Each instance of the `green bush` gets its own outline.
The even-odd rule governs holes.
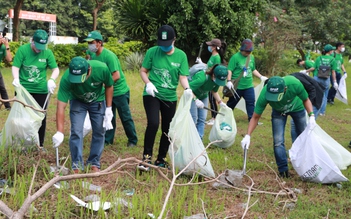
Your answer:
[[[139,70],[142,64],[144,58],[144,54],[137,52],[135,52],[126,57],[125,62],[126,68],[127,70],[131,70],[135,71]]]

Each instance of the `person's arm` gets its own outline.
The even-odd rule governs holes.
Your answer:
[[[247,135],[251,136],[252,132],[254,131],[258,124],[259,118],[260,120],[261,115],[254,112],[252,118],[250,120],[247,132]]]
[[[5,45],[6,49],[6,56],[5,58],[7,62],[11,62],[13,57],[12,56],[9,45],[9,43],[7,39],[7,38],[4,37],[1,39],[3,44]]]
[[[222,101],[219,94],[217,93],[219,92],[216,92],[212,91],[213,96],[217,103],[220,104]]]
[[[145,84],[149,83],[150,81],[147,74],[148,74],[149,71],[147,71],[149,70],[143,67],[142,68],[141,66],[140,73],[141,78]]]
[[[232,71],[230,70],[228,70],[227,81],[231,81],[232,75]]]
[[[344,73],[346,73],[346,70],[343,63],[341,66],[341,67]]]
[[[59,68],[58,67],[53,69],[52,68],[52,73],[50,78],[54,79],[55,81],[59,75]]]
[[[115,82],[120,79],[120,72],[118,71],[116,71],[112,73],[112,77],[114,82]]]
[[[63,133],[64,133],[64,127],[65,113],[65,109],[67,105],[67,103],[57,100],[56,118],[56,123],[57,131]]]
[[[106,107],[110,107],[112,106],[113,92],[113,86],[112,86],[107,87],[106,85],[105,89],[105,93]]]
[[[313,115],[313,109],[312,104],[309,98],[307,98],[307,99],[303,101],[304,106],[309,116],[310,116],[312,112]]]
[[[262,75],[255,69],[252,73],[257,77],[261,79],[261,77],[264,75]]]
[[[190,88],[189,85],[187,77],[188,76],[180,75],[179,76],[180,83],[184,89],[186,89]]]

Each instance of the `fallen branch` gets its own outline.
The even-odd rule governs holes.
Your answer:
[[[23,102],[19,100],[15,97],[14,97],[10,99],[2,99],[0,96],[0,102],[6,103],[7,102],[17,102],[21,104],[25,107],[27,107],[39,112],[46,113],[47,111],[48,110],[38,109],[36,108]]]

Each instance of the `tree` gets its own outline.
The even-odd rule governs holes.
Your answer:
[[[97,26],[97,16],[98,12],[101,8],[103,5],[105,1],[106,0],[95,0],[95,7],[92,12],[93,20],[93,30],[96,30]]]
[[[14,26],[13,31],[14,29],[13,36],[13,41],[18,41],[19,37],[19,14],[21,9],[23,5],[24,0],[17,0],[14,8],[14,13],[13,24]]]

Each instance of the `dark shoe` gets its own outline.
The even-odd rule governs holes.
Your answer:
[[[142,163],[141,163],[137,166],[137,170],[138,169],[142,171],[149,171],[150,167],[147,166]],[[151,159],[152,159],[150,155],[143,155],[143,160],[141,160],[145,163],[151,164]]]
[[[330,105],[334,105],[334,101],[329,99],[328,98],[327,103],[329,103]]]
[[[6,110],[8,111],[12,110],[11,109],[10,105],[9,107],[5,107]]]
[[[288,171],[284,171],[286,172],[280,172],[279,175],[281,178],[290,178],[290,175]]]
[[[348,146],[349,147],[351,148],[351,140]]]
[[[165,159],[164,157],[162,160],[157,160],[155,161],[155,165],[159,167],[164,168],[170,169],[170,165],[169,164]]]
[[[136,145],[136,144],[129,142],[127,143],[127,147],[135,147]]]

